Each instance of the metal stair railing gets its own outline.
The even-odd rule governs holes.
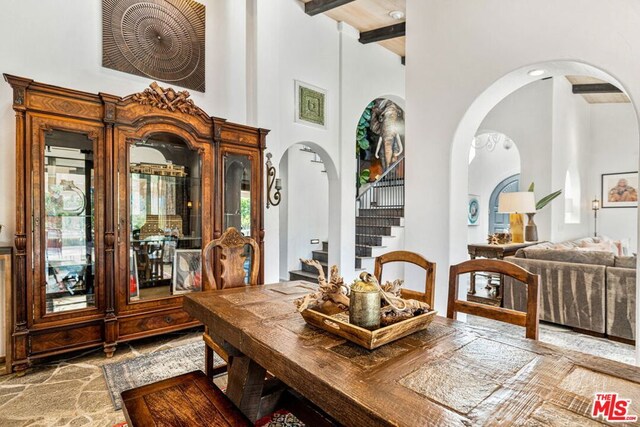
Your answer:
[[[405,171],[403,155],[372,183],[363,185],[359,190],[359,194],[356,199],[357,215],[361,220],[360,225],[356,220],[356,235],[369,235],[373,236],[388,235],[389,227],[400,224],[400,218],[404,216],[405,190],[404,179]],[[359,243],[356,236],[356,244],[368,244],[363,241]],[[366,240],[365,236],[360,238]]]

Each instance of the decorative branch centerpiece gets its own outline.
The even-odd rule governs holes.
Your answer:
[[[339,275],[337,266],[331,266],[329,280],[325,276],[322,266],[317,260],[300,260],[304,263],[315,267],[318,271],[319,288],[317,292],[307,295],[294,301],[297,308],[307,322],[341,336],[365,347],[372,349],[427,327],[431,322],[436,313],[427,303],[413,299],[402,299],[402,279],[380,285],[378,280],[371,274],[364,272],[349,287],[344,283],[344,279]],[[383,331],[388,327],[393,328],[398,325],[397,330],[389,332]]]

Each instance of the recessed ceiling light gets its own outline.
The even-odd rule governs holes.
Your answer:
[[[546,73],[547,72],[543,69],[533,69],[528,72],[528,75],[531,76],[535,77],[540,76]]]
[[[405,17],[405,13],[403,11],[395,10],[394,11],[390,11],[388,14],[390,17],[396,20],[400,20],[404,18]]]

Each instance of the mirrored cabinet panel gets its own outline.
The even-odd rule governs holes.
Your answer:
[[[228,152],[223,155],[223,168],[224,172],[223,181],[224,189],[223,193],[224,197],[223,231],[230,227],[234,227],[240,231],[244,236],[250,237],[254,237],[255,232],[252,228],[252,199],[253,201],[252,192],[253,171],[254,165],[250,155],[237,152]],[[246,245],[244,256],[245,283],[249,282],[249,274],[253,257],[251,246]]]
[[[45,134],[44,155],[44,179],[45,242],[44,261],[46,313],[54,313],[87,308],[95,305],[94,280],[95,270],[94,225],[94,157],[93,142],[82,134],[55,130]]]
[[[202,290],[201,258],[202,240],[202,227],[201,202],[202,198],[201,159],[198,151],[190,149],[186,142],[172,134],[156,134],[143,141],[139,141],[130,145],[129,159],[130,205],[130,276],[129,301],[148,300]]]
[[[227,153],[224,157],[224,220],[223,229],[230,227],[235,227],[245,236],[251,236],[251,199],[252,164],[249,156],[241,154],[233,154]]]

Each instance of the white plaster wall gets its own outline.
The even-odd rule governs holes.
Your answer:
[[[303,13],[303,4],[293,0],[257,0],[257,29],[258,79],[257,125],[272,129],[267,145],[277,163],[289,146],[300,142],[310,146],[320,154],[328,171],[326,178],[329,182],[328,217],[329,263],[339,265],[346,281],[354,278],[355,244],[355,136],[357,121],[368,103],[379,96],[392,95],[394,100],[404,104],[404,69],[398,56],[377,45],[362,45],[357,40],[357,33],[325,16],[310,17]],[[305,253],[295,254],[289,251],[287,263],[280,261],[280,243],[278,237],[284,236],[283,225],[287,225],[286,237],[294,247],[308,248],[309,241],[304,232],[290,216],[296,211],[291,205],[287,210],[268,209],[265,216],[265,282],[279,280],[282,267],[291,265]],[[327,116],[326,130],[294,123],[294,83],[296,79],[327,90],[326,106]],[[290,163],[288,174],[294,173],[296,167],[307,172],[309,164],[305,162]],[[283,192],[294,193],[285,186]]]
[[[284,153],[294,144],[301,143],[310,146],[322,156],[328,174],[315,174],[318,184],[329,181],[329,187],[333,198],[338,196],[339,96],[339,35],[336,22],[324,16],[309,17],[304,13],[302,4],[292,0],[255,0],[256,4],[257,46],[257,120],[256,125],[271,129],[267,142],[267,150],[274,154],[274,164],[278,165]],[[280,207],[265,210],[265,282],[275,282],[281,278],[281,270],[289,269],[304,253],[294,254],[294,248],[304,248],[310,244],[302,228],[304,223],[296,218],[295,200],[287,200],[287,210]],[[325,101],[326,129],[294,123],[295,106],[294,87],[295,79],[328,91]],[[289,158],[287,170],[288,176],[299,176],[308,172],[311,165],[308,161],[302,162]],[[287,238],[287,260],[280,261],[280,238]],[[325,234],[331,241],[338,242],[338,221],[334,221],[334,235],[330,237],[328,229]],[[283,194],[288,198],[296,190],[283,181]],[[339,211],[327,208],[324,215],[336,215]],[[339,243],[331,246],[339,249]]]
[[[535,182],[535,192],[537,200],[551,192],[551,160],[553,139],[552,138],[552,105],[553,85],[552,80],[538,80],[522,87],[510,94],[493,107],[483,120],[479,127],[480,131],[487,129],[497,131],[509,136],[516,143],[520,157],[520,167],[521,179],[520,190],[525,192],[531,182]],[[545,240],[551,238],[551,215],[548,207],[536,215],[535,221],[537,225],[540,239]],[[502,174],[506,177],[514,174],[507,170]]]
[[[489,230],[489,203],[491,195],[496,186],[505,179],[516,174],[520,173],[520,168],[521,161],[517,144],[515,144],[507,151],[502,144],[498,144],[493,151],[489,151],[485,148],[480,149],[476,149],[476,154],[469,167],[468,193],[479,196],[480,212],[477,225],[468,225],[468,243],[485,243]]]
[[[590,235],[589,225],[590,199],[586,190],[589,171],[588,167],[590,140],[590,110],[589,105],[583,97],[572,94],[572,84],[564,77],[553,78],[553,111],[552,178],[552,191],[563,188],[563,194],[543,210],[552,213],[552,225],[551,240],[556,242],[574,239]],[[579,182],[580,191],[579,198],[579,223],[566,223],[565,212],[567,208],[565,181],[568,170],[578,175],[575,179],[574,185]]]
[[[594,198],[601,199],[601,175],[605,173],[613,173],[634,171],[638,169],[638,124],[633,106],[629,104],[591,104],[591,145],[589,149],[589,163],[588,184],[585,196],[589,202]],[[616,239],[629,239],[631,252],[637,252],[637,208],[608,208],[599,210],[598,215],[598,233]],[[589,206],[589,230],[593,233],[593,212]]]
[[[417,154],[407,159],[407,180],[409,184],[406,211],[406,227],[412,231],[405,236],[407,249],[426,248],[427,255],[441,266],[437,279],[436,308],[443,311],[447,300],[446,266],[467,258],[465,245],[467,234],[465,210],[461,208],[466,202],[468,144],[488,111],[505,96],[534,79],[526,74],[530,69],[543,64],[550,75],[581,74],[592,74],[618,84],[635,100],[640,99],[640,81],[636,78],[640,65],[640,4],[632,0],[613,0],[606,2],[591,0],[537,1],[515,0],[508,2],[497,0],[468,1],[464,0],[407,0],[407,111],[406,134],[408,140],[419,140],[424,143],[412,145]],[[592,64],[596,69],[582,64]]]

